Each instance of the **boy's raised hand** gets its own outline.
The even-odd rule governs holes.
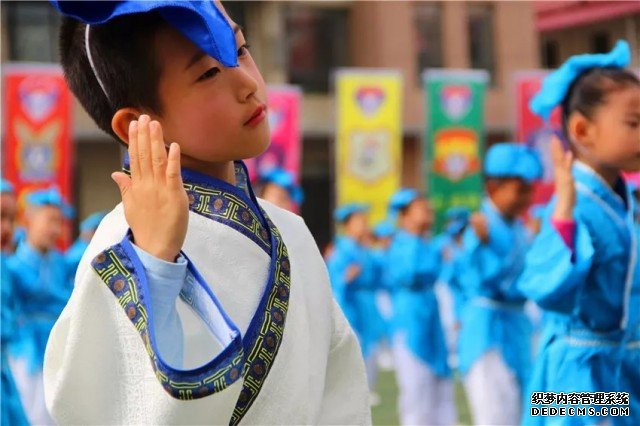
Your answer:
[[[576,193],[573,175],[572,174],[572,167],[574,159],[571,151],[565,151],[560,140],[554,136],[551,142],[551,151],[554,170],[555,192],[556,190],[557,202],[553,214],[553,219],[569,221],[573,219],[573,210],[576,200]]]
[[[172,142],[167,156],[160,122],[151,121],[149,116],[143,115],[136,121],[131,121],[129,128],[129,150],[131,177],[121,172],[112,173],[112,178],[119,187],[123,201],[125,217],[132,231],[135,245],[154,256],[169,262],[174,262],[182,247],[186,234],[188,222],[188,198],[182,184],[180,165],[180,146]]]

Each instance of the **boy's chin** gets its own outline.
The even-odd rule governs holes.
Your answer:
[[[268,138],[263,141],[253,141],[245,147],[248,148],[241,153],[241,159],[245,160],[257,157],[264,153],[268,148],[270,144],[270,140]]]

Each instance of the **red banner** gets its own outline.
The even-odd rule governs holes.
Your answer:
[[[530,111],[529,106],[530,99],[539,91],[543,79],[546,75],[547,71],[530,71],[516,74],[516,137],[518,142],[526,143],[537,151],[543,164],[544,174],[543,178],[537,186],[534,195],[533,204],[546,204],[553,194],[553,166],[550,151],[551,136],[554,134],[563,140],[561,125],[561,112],[559,107],[554,109],[548,123],[544,123],[542,119]]]
[[[72,204],[72,195],[71,168],[73,164],[73,154],[71,136],[72,126],[71,119],[72,98],[63,76],[62,70],[57,65],[31,65],[5,64],[2,71],[3,99],[3,144],[2,148],[3,176],[15,186],[19,209],[19,222],[24,208],[25,198],[30,192],[55,185],[60,191],[67,203]],[[71,237],[70,224],[67,224],[63,245],[67,245]]]
[[[270,86],[268,93],[268,117],[271,134],[271,143],[266,152],[259,156],[246,162],[249,168],[251,181],[256,179],[259,172],[275,167],[282,168],[294,174],[296,182],[300,181],[301,152],[300,110],[301,98],[301,90],[295,86]]]

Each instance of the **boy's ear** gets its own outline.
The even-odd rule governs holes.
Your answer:
[[[590,148],[593,142],[592,134],[594,129],[590,120],[581,113],[576,111],[569,116],[568,129],[569,135],[573,137],[573,141],[581,147],[586,148]]]
[[[130,122],[137,119],[141,114],[141,112],[134,108],[128,107],[117,110],[112,119],[111,125],[114,132],[124,143],[128,145],[128,133]]]

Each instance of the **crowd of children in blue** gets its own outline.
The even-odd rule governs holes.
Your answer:
[[[535,209],[542,229],[529,229],[520,218],[530,207],[534,184],[543,172],[536,152],[520,143],[500,143],[489,148],[484,159],[485,197],[478,213],[455,207],[449,211],[443,234],[431,237],[434,215],[427,197],[414,189],[402,188],[390,199],[388,220],[369,230],[366,204],[343,205],[334,213],[340,232],[326,258],[334,295],[360,342],[370,389],[374,390],[379,350],[385,345],[392,350],[399,389],[398,408],[402,424],[452,424],[456,422],[452,371],[461,373],[475,424],[548,424],[549,418],[534,415],[532,395],[541,393],[626,392],[629,398],[616,403],[630,407],[628,415],[607,417],[611,424],[640,424],[640,236],[638,188],[624,181],[620,172],[640,170],[640,81],[625,68],[630,62],[629,46],[621,41],[609,54],[574,56],[547,78],[530,108],[546,120],[557,105],[562,107],[565,144],[554,140],[552,150],[557,193],[546,207]],[[72,292],[74,275],[83,253],[104,214],[96,212],[80,225],[81,236],[64,254],[55,249],[68,208],[55,188],[32,193],[27,199],[26,232],[21,238],[12,238],[16,204],[11,183],[2,180],[2,424],[50,423],[43,400],[42,362],[49,333]],[[271,170],[261,175],[261,195],[287,210],[302,201],[301,191],[287,171]],[[447,331],[443,327],[436,285],[446,284],[451,295],[456,347],[447,346]],[[580,416],[555,417],[552,422],[564,424],[597,424],[604,419],[591,410]],[[380,294],[391,299],[391,318],[381,315]],[[534,301],[540,313],[535,325],[525,305]],[[455,351],[457,362],[452,366],[450,352]],[[583,407],[600,407],[583,401]],[[561,406],[556,400],[546,405]]]

